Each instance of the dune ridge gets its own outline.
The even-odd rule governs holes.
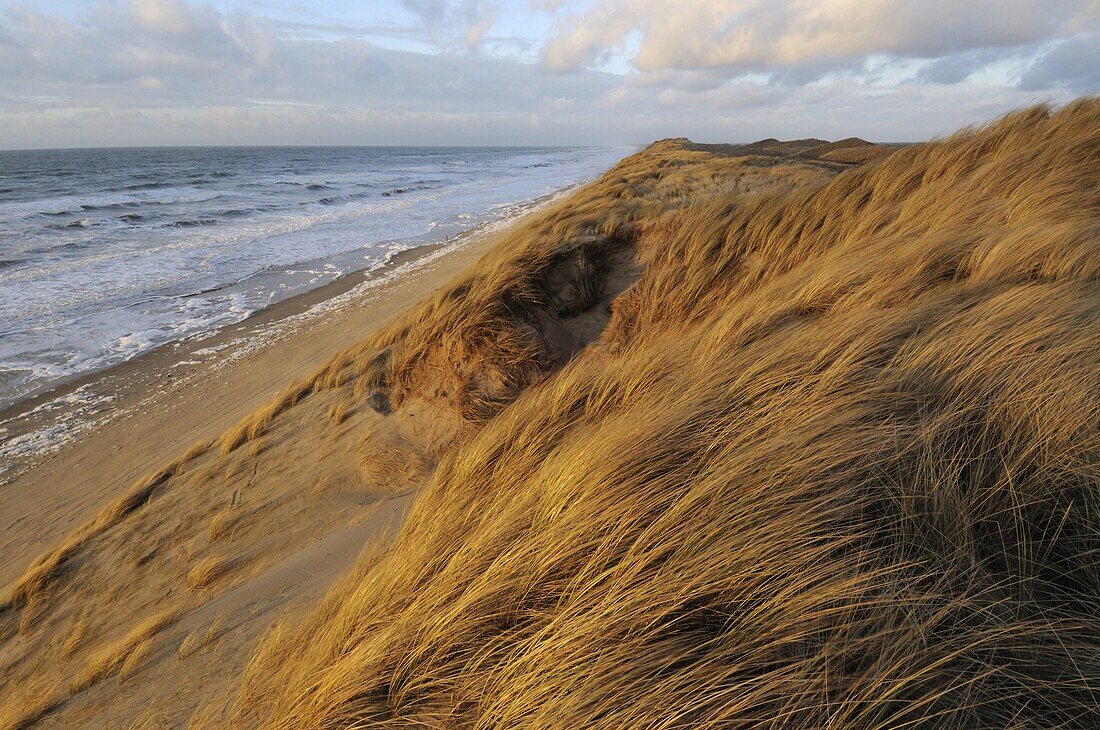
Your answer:
[[[869,147],[852,140],[717,146],[665,139],[622,161],[595,182],[516,226],[474,268],[384,330],[334,358],[212,443],[200,443],[32,564],[0,603],[0,727],[112,718],[139,726],[246,727],[699,727],[748,725],[1090,727],[1100,720],[1093,689],[1100,677],[1097,485],[1100,481],[1100,291],[1100,102],[1085,98],[1062,108],[1034,107],[944,140],[863,154],[844,164],[830,156]],[[309,601],[288,599],[311,550],[308,531],[364,555],[307,616]]]

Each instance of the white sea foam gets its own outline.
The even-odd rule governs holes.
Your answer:
[[[15,437],[0,441],[0,474],[10,471],[20,460],[38,457],[61,451],[81,436],[111,419],[106,407],[115,400],[115,396],[95,393],[90,385],[85,385],[65,395],[46,402],[10,421],[31,419],[57,411],[60,415],[54,419],[46,418],[44,425]],[[0,428],[0,436],[10,432],[8,427]]]

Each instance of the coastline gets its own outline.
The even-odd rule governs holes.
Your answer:
[[[290,382],[309,373],[341,349],[354,345],[475,263],[517,221],[572,191],[579,183],[529,201],[513,215],[468,229],[446,241],[429,242],[397,253],[382,267],[357,271],[277,303],[203,337],[164,344],[123,363],[75,379],[0,411],[0,442],[0,494],[0,526],[4,530],[0,551],[0,584],[8,583],[25,567],[25,557],[45,550],[142,474],[156,468],[197,441],[214,438],[271,399]]]
[[[444,256],[466,246],[477,245],[477,240],[514,225],[517,221],[585,183],[580,182],[519,204],[514,212],[499,219],[471,227],[443,240],[427,234],[420,237],[422,242],[392,254],[383,265],[360,269],[252,312],[244,319],[192,336],[158,345],[125,361],[97,370],[72,376],[0,409],[0,489],[14,480],[15,476],[37,459],[57,453],[91,431],[114,419],[119,401],[141,390],[150,391],[197,377],[196,366],[210,365],[220,369],[256,347],[265,347],[268,340],[294,336],[290,330],[334,307],[357,306],[363,297],[392,278],[416,271],[428,257]]]

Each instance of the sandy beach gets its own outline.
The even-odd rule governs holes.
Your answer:
[[[449,241],[429,243],[400,253],[383,269],[352,274],[263,310],[238,323],[204,337],[167,345],[113,368],[78,379],[0,412],[4,440],[23,450],[5,455],[0,492],[0,526],[4,527],[0,555],[0,584],[7,584],[21,572],[32,557],[47,549],[144,473],[157,468],[196,441],[212,439],[275,396],[292,381],[311,372],[338,351],[355,344],[473,264],[517,218],[470,230]],[[548,198],[530,204],[529,211],[544,205]]]

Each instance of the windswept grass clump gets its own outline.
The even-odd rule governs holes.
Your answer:
[[[125,676],[133,672],[136,667],[148,654],[155,636],[180,618],[175,611],[166,611],[154,616],[130,630],[126,635],[116,642],[100,648],[90,656],[83,671],[74,680],[72,692],[80,692],[120,672]]]
[[[0,730],[26,730],[53,711],[64,701],[65,693],[55,680],[48,679],[38,681],[23,688],[20,694],[12,697],[0,707]]]
[[[293,383],[273,402],[256,412],[246,417],[222,435],[218,441],[221,455],[225,456],[244,444],[257,440],[271,425],[278,416],[312,393],[314,389],[314,382],[307,379],[306,381]]]
[[[226,623],[225,615],[217,617],[210,625],[197,628],[188,634],[180,644],[177,650],[177,660],[182,661],[199,652],[206,650],[217,642],[231,628]]]
[[[207,556],[199,561],[188,573],[186,581],[188,588],[192,590],[203,590],[221,578],[238,565],[239,559],[229,557]]]
[[[454,404],[482,427],[447,451],[391,550],[375,550],[303,625],[274,632],[251,664],[230,719],[238,726],[292,728],[381,727],[650,728],[782,725],[796,727],[1096,727],[1100,711],[1100,361],[1100,102],[1087,98],[1056,111],[1035,107],[945,140],[909,147],[833,179],[748,198],[720,188],[724,167],[681,169],[681,178],[716,173],[705,199],[670,195],[663,175],[629,175],[707,153],[670,140],[611,171],[604,179],[516,234],[472,276],[425,305],[378,342],[347,359],[398,404],[411,394]],[[542,338],[549,271],[584,241],[631,246],[645,271],[613,304],[601,341],[554,370]],[[416,369],[436,371],[434,394]],[[669,213],[657,208],[662,193],[674,199]]]

